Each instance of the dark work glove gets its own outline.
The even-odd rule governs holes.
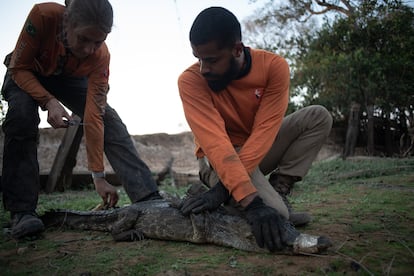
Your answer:
[[[251,226],[252,231],[256,239],[258,246],[262,248],[265,246],[269,251],[273,251],[282,249],[282,235],[284,228],[283,218],[275,209],[268,206],[264,204],[263,200],[257,195],[250,204],[245,208],[246,216],[247,220]]]
[[[197,214],[202,212],[208,210],[208,211],[217,209],[221,204],[227,202],[230,198],[230,194],[221,182],[220,180],[216,185],[209,190],[200,195],[193,197],[191,197],[185,200],[181,208],[182,213],[187,216],[192,212],[193,213]]]

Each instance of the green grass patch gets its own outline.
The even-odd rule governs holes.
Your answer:
[[[148,240],[130,243],[114,243],[110,234],[90,231],[76,231],[68,229],[48,229],[43,238],[33,241],[13,241],[4,231],[0,236],[0,266],[2,275],[201,275],[353,275],[414,275],[414,250],[414,159],[369,158],[345,160],[339,159],[315,163],[303,181],[297,183],[292,194],[289,198],[295,210],[309,211],[313,217],[313,222],[299,231],[327,235],[335,244],[328,254],[320,257],[300,256],[285,256],[266,254],[256,254],[215,246],[197,245],[181,242]],[[90,210],[102,201],[94,190],[86,189],[82,191],[67,191],[63,193],[40,194],[37,213],[41,214],[50,209]],[[183,197],[188,187],[173,187],[167,181],[159,188],[165,193]],[[119,188],[120,197],[119,206],[129,204],[129,200],[123,189]],[[0,212],[0,225],[7,225],[9,218],[7,213]]]

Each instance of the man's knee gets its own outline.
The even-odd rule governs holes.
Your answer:
[[[6,118],[2,126],[3,130],[6,135],[24,137],[38,137],[38,124],[40,123],[40,119],[37,111],[31,110],[28,108],[22,107],[17,110],[9,110],[6,116]]]
[[[318,126],[318,128],[322,128],[326,130],[329,133],[332,127],[333,120],[331,115],[327,109],[323,106],[319,105],[312,105],[304,108],[309,110],[307,110],[308,115],[305,116]]]
[[[109,105],[107,104],[105,108],[104,119],[104,120],[109,122],[112,121],[121,121],[121,119],[116,110]]]
[[[107,142],[111,142],[118,143],[121,141],[125,141],[125,139],[131,139],[128,131],[125,125],[122,121],[115,109],[114,109],[108,105],[107,105],[105,109],[104,118],[104,129],[105,127],[104,135],[105,143]]]
[[[328,136],[331,130],[333,122],[333,120],[332,116],[326,108],[322,106],[318,105],[317,107],[320,114],[321,123],[323,127],[326,131],[326,135]]]
[[[315,105],[313,106],[316,110],[316,111],[321,119],[323,121],[329,126],[333,125],[332,124],[332,117],[328,110],[323,106],[319,105]]]

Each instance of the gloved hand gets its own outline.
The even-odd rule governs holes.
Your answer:
[[[258,246],[262,248],[265,246],[270,251],[279,250],[283,248],[282,239],[282,234],[284,230],[284,225],[283,218],[275,209],[268,206],[264,204],[263,200],[257,195],[250,204],[245,207],[246,216],[247,220],[251,226],[252,231],[256,239]]]
[[[216,185],[209,190],[200,195],[195,197],[191,197],[185,200],[181,208],[182,213],[187,216],[192,212],[193,213],[197,214],[202,212],[208,210],[208,211],[217,209],[222,203],[224,203],[230,199],[230,195],[228,191],[220,181]]]

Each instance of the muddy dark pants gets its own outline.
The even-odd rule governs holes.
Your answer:
[[[27,93],[19,88],[10,77],[6,74],[2,90],[3,97],[8,103],[8,111],[2,127],[5,135],[4,144],[2,178],[1,182],[3,195],[3,201],[5,209],[11,212],[35,211],[40,190],[39,175],[39,168],[37,156],[37,149],[39,132],[38,125],[40,121],[37,102]],[[120,180],[132,202],[136,202],[157,191],[157,186],[148,167],[140,158],[126,127],[114,109],[107,105],[105,110],[104,121],[104,150],[107,158]],[[69,109],[82,118],[86,101],[87,79],[83,78],[72,78],[57,76],[51,77],[37,77],[44,87]]]

